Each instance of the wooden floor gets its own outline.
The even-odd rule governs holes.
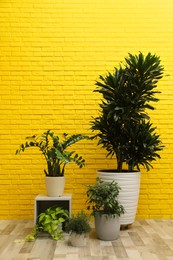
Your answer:
[[[115,259],[123,260],[127,259],[134,260],[173,260],[173,220],[138,220],[127,230],[120,231],[120,237],[116,241],[110,242],[102,241],[97,239],[94,230],[89,234],[86,247],[80,248],[73,247],[68,244],[68,236],[66,236],[64,241],[59,241],[57,242],[49,238],[44,236],[33,242],[25,242],[24,239],[27,234],[32,230],[33,225],[33,221],[14,221],[0,220],[0,260],[117,260]]]

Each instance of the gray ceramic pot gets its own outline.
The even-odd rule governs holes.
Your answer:
[[[119,218],[117,215],[116,217],[104,215],[96,215],[95,218],[95,225],[97,237],[102,240],[108,241],[112,241],[117,239],[119,235],[120,229],[120,223]]]

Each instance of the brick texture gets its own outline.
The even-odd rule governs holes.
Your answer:
[[[99,75],[111,70],[130,53],[135,54],[140,51],[145,54],[149,52],[159,55],[165,68],[165,73],[169,75],[159,83],[159,90],[163,93],[159,95],[160,101],[157,105],[157,110],[151,114],[153,122],[157,127],[165,147],[162,153],[162,159],[155,162],[154,167],[148,174],[142,169],[141,189],[137,217],[142,218],[173,218],[173,91],[172,87],[173,83],[173,2],[169,0],[140,0],[126,1],[102,0],[25,0],[0,0],[0,117],[0,219],[7,219],[33,218],[33,211],[34,197],[39,193],[45,193],[44,175],[43,170],[45,163],[41,155],[34,149],[16,157],[15,151],[24,140],[26,136],[52,129],[58,134],[66,132],[70,134],[74,133],[91,134],[90,129],[91,115],[96,116],[98,112],[99,95],[93,93],[95,81]],[[73,193],[73,212],[85,208],[85,184],[94,182],[96,175],[96,169],[109,167],[113,167],[115,161],[105,159],[105,151],[96,146],[96,143],[83,141],[76,146],[76,150],[86,158],[86,167],[80,170],[73,165],[69,165],[66,170],[66,193]]]

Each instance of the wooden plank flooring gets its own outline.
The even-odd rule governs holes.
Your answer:
[[[154,220],[136,220],[134,224],[127,230],[122,230],[118,239],[114,241],[102,241],[97,239],[95,233],[94,228],[90,233],[87,239],[87,246],[82,248],[71,247],[68,243],[68,236],[65,236],[65,241],[55,241],[44,235],[33,242],[25,242],[24,239],[27,234],[33,229],[33,221],[29,220],[16,221],[4,220],[0,220],[0,260],[117,260],[115,259],[124,260],[173,260],[173,220]]]

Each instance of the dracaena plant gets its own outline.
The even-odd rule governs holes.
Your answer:
[[[16,150],[16,154],[26,151],[24,150],[33,147],[35,147],[39,149],[43,155],[46,160],[47,164],[47,169],[44,170],[46,176],[54,177],[57,176],[64,176],[64,174],[65,166],[70,163],[73,162],[80,168],[84,167],[85,161],[82,156],[80,156],[74,151],[69,151],[68,148],[72,145],[84,139],[89,139],[89,137],[84,135],[79,134],[73,135],[69,135],[65,133],[62,136],[62,141],[60,141],[60,138],[56,135],[55,135],[53,131],[49,130],[40,135],[35,135],[27,137],[26,136],[27,141],[23,144],[21,144],[19,149]]]
[[[98,138],[98,145],[100,145],[107,150],[107,156],[116,156],[117,164],[115,171],[122,172],[125,163],[128,171],[134,171],[136,167],[140,171],[140,165],[144,166],[148,171],[150,169],[152,161],[160,157],[158,151],[162,150],[163,146],[160,140],[160,136],[156,133],[156,129],[150,121],[148,111],[155,109],[151,102],[157,102],[159,99],[155,95],[160,92],[156,90],[158,81],[162,78],[164,69],[160,62],[160,57],[148,53],[145,57],[141,52],[137,55],[130,54],[125,60],[124,64],[115,69],[115,71],[104,76],[100,76],[100,80],[96,81],[97,90],[94,90],[102,95],[102,99],[100,103],[100,108],[99,115],[91,120],[91,129],[97,133],[92,138]]]

